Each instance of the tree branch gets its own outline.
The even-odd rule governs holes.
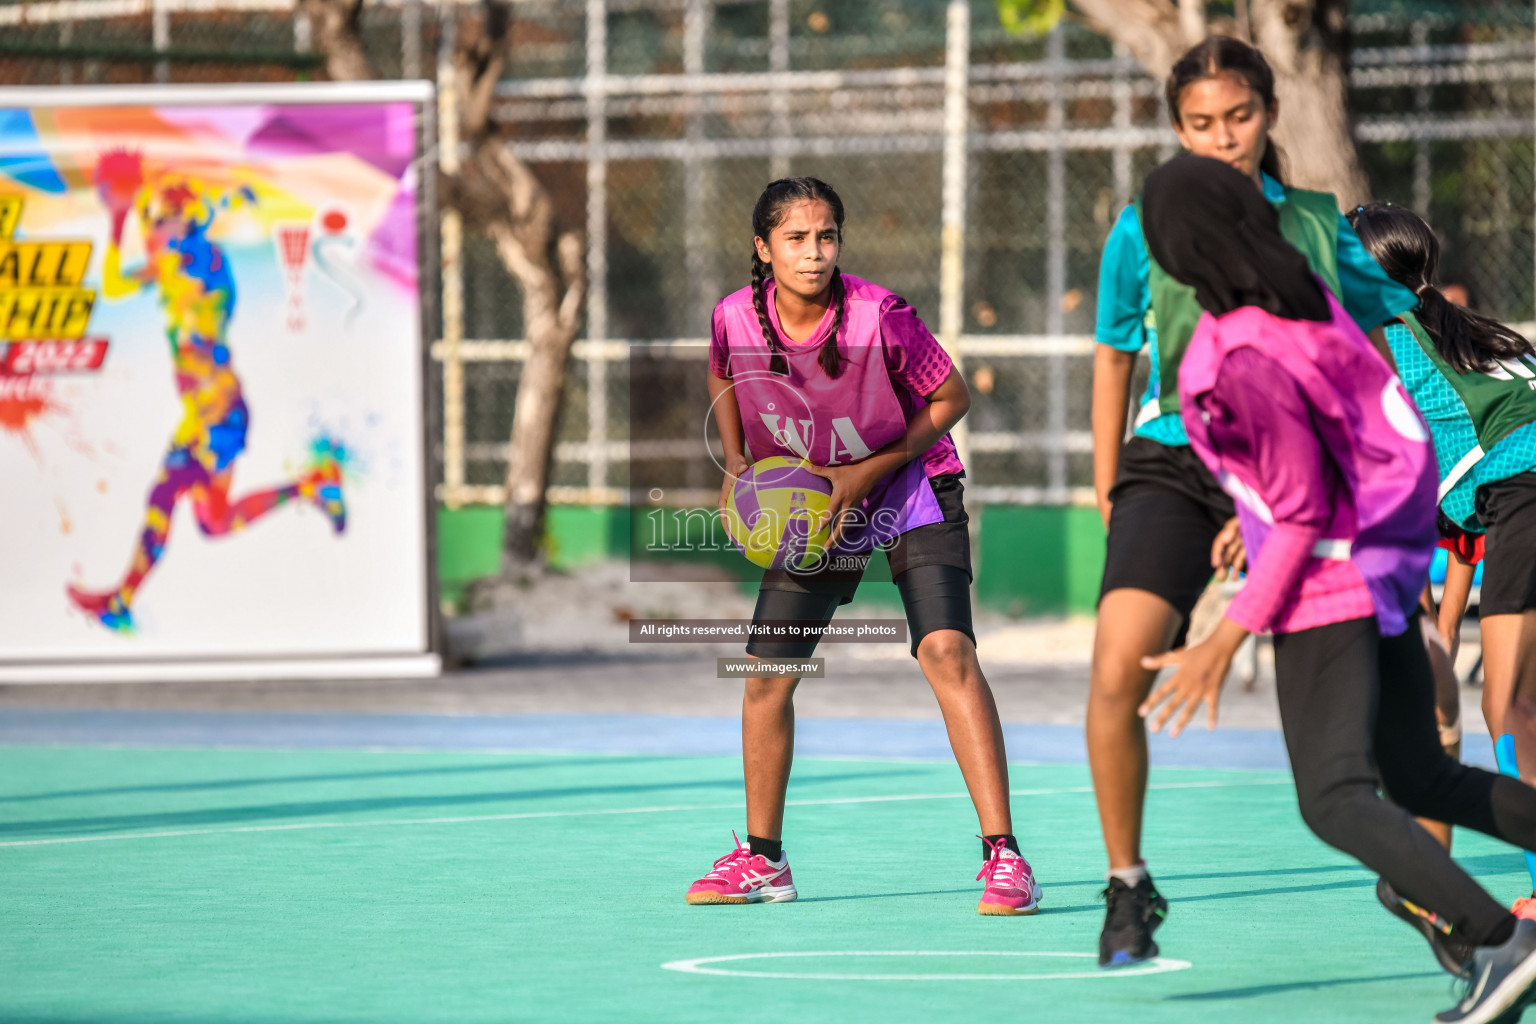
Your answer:
[[[356,81],[373,79],[376,75],[362,45],[359,28],[362,0],[298,0],[298,10],[309,18],[315,44],[326,59],[326,72],[331,79],[337,81]]]
[[[1160,79],[1165,78],[1174,61],[1187,47],[1181,26],[1181,12],[1168,0],[1072,0],[1073,6],[1085,17],[1091,28],[1125,47],[1151,76]]]
[[[454,62],[463,99],[460,113],[461,131],[466,139],[473,140],[492,129],[490,113],[495,87],[500,79],[505,65],[511,22],[509,5],[502,0],[489,0],[479,18],[464,24]]]
[[[1369,185],[1354,144],[1348,100],[1348,31],[1344,0],[1252,0],[1249,10],[1254,43],[1264,51],[1275,71],[1280,114],[1272,136],[1286,156],[1286,172],[1293,185],[1332,192],[1343,209],[1369,197]]]
[[[1205,0],[1178,0],[1178,13],[1180,30],[1183,44],[1187,48],[1196,45],[1205,38],[1207,31]]]
[[[555,244],[562,275],[568,284],[559,308],[558,317],[562,330],[575,331],[579,325],[582,310],[585,302],[587,285],[586,270],[586,249],[584,232],[574,229],[569,229],[562,233]]]

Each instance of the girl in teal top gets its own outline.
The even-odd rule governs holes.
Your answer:
[[[1191,289],[1173,280],[1148,256],[1135,206],[1124,211],[1106,242],[1101,264],[1092,405],[1095,492],[1108,534],[1091,674],[1086,739],[1109,865],[1098,962],[1111,967],[1158,955],[1153,933],[1169,909],[1155,888],[1140,849],[1148,764],[1146,732],[1138,712],[1156,674],[1143,661],[1180,645],[1191,611],[1212,577],[1213,564],[1240,568],[1241,548],[1232,501],[1189,447],[1178,410],[1177,368],[1202,311]],[[1235,166],[1278,209],[1281,234],[1298,249],[1364,332],[1370,332],[1416,303],[1413,294],[1389,279],[1362,248],[1330,195],[1285,186],[1269,133],[1279,113],[1272,70],[1260,51],[1236,38],[1213,36],[1186,52],[1173,66],[1164,88],[1174,127],[1185,150]],[[1145,345],[1153,351],[1153,377],[1129,442],[1124,433],[1137,355]],[[1372,340],[1385,352],[1385,338],[1375,333]]]
[[[1403,381],[1428,422],[1435,444],[1440,479],[1440,512],[1456,530],[1484,534],[1484,572],[1479,615],[1485,681],[1482,706],[1491,736],[1515,732],[1522,762],[1536,762],[1536,727],[1526,734],[1523,721],[1536,722],[1536,693],[1516,698],[1521,631],[1536,631],[1536,352],[1525,338],[1498,322],[1449,302],[1435,285],[1440,245],[1432,229],[1414,212],[1391,204],[1374,203],[1357,208],[1348,216],[1365,246],[1389,275],[1417,293],[1419,304],[1388,327],[1387,337]],[[1441,633],[1455,642],[1473,573],[1461,550],[1453,550],[1440,617]]]
[[[1149,261],[1135,203],[1124,208],[1107,238],[1101,259],[1095,341],[1120,351],[1139,354],[1145,347],[1149,352],[1153,367],[1146,391],[1139,402],[1134,433],[1166,445],[1189,444],[1178,412],[1161,412],[1159,348],[1151,301]],[[1345,215],[1337,213],[1335,262],[1340,302],[1363,331],[1368,332],[1416,305],[1417,297],[1389,278],[1366,250]],[[1260,178],[1264,197],[1279,208],[1295,191],[1261,169]]]

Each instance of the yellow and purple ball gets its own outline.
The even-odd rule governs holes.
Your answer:
[[[737,481],[727,498],[724,517],[730,538],[749,560],[762,568],[796,570],[811,567],[824,556],[831,525],[817,526],[829,507],[831,485],[826,479],[808,471],[803,460],[777,456],[755,462]]]

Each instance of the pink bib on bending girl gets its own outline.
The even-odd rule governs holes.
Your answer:
[[[892,360],[881,330],[881,313],[900,300],[891,291],[844,273],[846,296],[844,319],[838,342],[843,365],[837,378],[830,377],[819,364],[821,347],[836,312],[831,308],[809,340],[797,344],[778,333],[789,374],[775,374],[749,286],[724,298],[714,310],[710,357],[712,373],[732,381],[750,457],[754,461],[775,455],[801,458],[817,466],[849,465],[904,437],[910,416],[925,404],[923,395],[893,381],[892,361],[907,382],[927,377],[935,388],[949,372],[949,359],[934,343],[943,366],[928,352],[918,353],[924,365],[908,365],[906,350]],[[923,454],[877,482],[857,509],[858,517],[833,549],[837,553],[863,552],[891,541],[900,533],[944,519],[927,478],[937,472],[963,471],[948,435]],[[773,329],[779,330],[773,299],[773,282],[767,283],[766,303]]]
[[[1250,581],[1227,615],[1243,625],[1271,628],[1267,622],[1245,623],[1244,609],[1278,605],[1272,632],[1290,632],[1375,613],[1382,635],[1400,635],[1417,606],[1435,545],[1436,470],[1427,428],[1395,374],[1325,287],[1332,317],[1328,322],[1282,319],[1256,307],[1241,307],[1219,317],[1203,314],[1178,372],[1182,418],[1195,451],[1235,500],[1250,564]],[[1306,561],[1289,593],[1265,593],[1278,579],[1260,579],[1265,547],[1278,535],[1300,535],[1302,529],[1318,535],[1311,551],[1297,551]],[[1273,375],[1249,389],[1222,397],[1223,367],[1230,356],[1248,347],[1265,357]],[[1285,444],[1287,395],[1299,392],[1305,404],[1302,414],[1310,444]],[[1244,433],[1212,419],[1213,411],[1242,417],[1262,443],[1222,445],[1218,435]]]

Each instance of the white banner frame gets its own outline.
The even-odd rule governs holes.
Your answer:
[[[0,647],[0,684],[284,679],[415,678],[435,676],[442,671],[442,623],[437,595],[435,478],[428,376],[432,368],[428,341],[435,336],[431,282],[435,279],[436,215],[430,207],[433,190],[427,178],[436,170],[426,159],[435,146],[435,89],[427,80],[356,83],[276,83],[272,84],[33,87],[0,87],[0,111],[28,108],[219,106],[250,104],[291,106],[407,102],[417,107],[413,162],[416,176],[416,303],[420,318],[416,339],[414,391],[421,427],[405,475],[415,476],[424,528],[412,554],[422,601],[419,623],[421,642],[404,651],[351,650],[303,653],[274,649],[270,655],[248,652],[180,657],[161,655],[139,657],[92,651],[65,657],[14,658]]]

